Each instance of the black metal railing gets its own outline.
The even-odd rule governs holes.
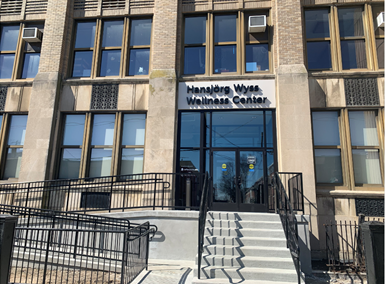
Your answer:
[[[327,267],[328,265],[330,271],[343,270],[350,269],[357,272],[365,272],[366,268],[363,239],[362,239],[360,229],[360,222],[375,220],[382,222],[384,222],[384,218],[376,218],[362,217],[362,221],[331,221],[327,224],[324,224],[326,239]]]
[[[186,208],[198,210],[200,201],[203,178],[203,174],[196,173],[192,174],[180,173],[146,173],[141,174],[77,179],[58,180],[22,183],[0,184],[0,204],[6,205],[10,205],[28,208],[46,209],[69,212],[112,211],[130,209],[186,209]],[[173,197],[173,193],[176,193],[176,198]]]
[[[198,236],[198,275],[197,275],[199,280],[200,279],[201,271],[201,262],[203,250],[204,243],[204,239],[205,225],[207,213],[210,206],[209,197],[209,189],[211,189],[210,184],[211,184],[211,180],[207,172],[205,174],[203,186],[201,202],[199,211]]]
[[[303,186],[302,173],[277,172],[274,175],[278,174],[281,182],[282,183],[291,204],[293,211],[300,212],[304,213],[304,203]],[[269,209],[271,212],[275,211],[275,205],[276,201],[275,196],[275,191],[274,187],[269,187]],[[272,180],[272,177],[269,177],[269,180]]]
[[[148,265],[148,246],[150,235],[155,232],[147,222],[127,230],[96,230],[86,229],[23,227],[17,227],[14,242],[14,249],[9,283],[51,284],[49,283],[62,284],[106,283],[123,284],[129,283]]]
[[[279,213],[285,234],[287,242],[287,246],[291,253],[297,273],[298,277],[298,284],[302,283],[301,282],[301,273],[299,255],[300,257],[300,250],[298,240],[298,233],[297,220],[286,190],[280,178],[280,174],[275,172],[274,176],[273,183],[275,191],[275,197],[276,213]]]

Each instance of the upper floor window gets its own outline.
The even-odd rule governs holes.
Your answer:
[[[14,178],[18,178],[20,169],[24,142],[26,129],[27,119],[27,115],[16,114],[2,113],[0,116],[0,143],[3,147],[0,151],[1,179],[5,179]]]
[[[374,69],[383,68],[383,48],[379,50],[379,47],[383,46],[383,28],[377,26],[374,16],[380,13],[381,7],[367,5],[369,6],[341,7],[336,7],[313,9],[305,10],[305,30],[307,57],[307,65],[309,70],[341,70]],[[371,38],[376,37],[376,45],[372,46]]]
[[[148,75],[149,71],[151,33],[152,19],[130,19],[126,18],[119,20],[106,20],[82,21],[76,22],[73,58],[72,77],[97,77],[116,76],[120,77],[138,75]],[[131,32],[123,32],[128,30]]]
[[[63,179],[86,177],[99,177],[103,176],[135,174],[143,172],[143,162],[146,116],[145,114],[125,114],[118,112],[119,113],[99,114],[94,114],[90,113],[82,114],[66,114],[64,118],[64,124],[62,134],[60,152],[60,161],[59,165],[58,178]]]
[[[353,189],[359,187],[380,187],[382,190],[383,180],[383,165],[381,141],[383,141],[383,133],[380,131],[383,125],[382,116],[382,110],[355,110],[343,109],[339,111],[317,111],[312,113],[314,151],[316,178],[317,184],[325,186],[329,186]]]
[[[262,15],[268,16],[267,12],[258,11],[253,13],[247,12],[240,12],[232,14],[214,14],[187,16],[184,19],[183,62],[183,74],[189,75],[238,74],[243,74],[257,72],[269,72],[270,53],[269,50],[269,29],[267,25],[265,31],[249,33],[248,27],[249,23],[249,16]]]
[[[41,40],[39,37],[34,37],[35,29],[39,30],[35,33],[43,32],[44,24],[32,23],[23,23],[25,24],[11,25],[4,25],[0,26],[0,79],[9,79],[13,80],[18,79],[24,79],[33,78],[37,75],[40,60]],[[23,29],[28,27],[30,35],[26,34],[26,38],[22,39]]]

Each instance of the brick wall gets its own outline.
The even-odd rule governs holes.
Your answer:
[[[69,17],[68,12],[72,4],[72,1],[64,0],[51,0],[48,2],[47,13],[44,30],[44,37],[42,43],[42,49],[41,53],[42,55],[39,66],[39,72],[62,72],[62,67],[64,58],[63,57],[66,46],[63,42],[68,43],[65,37],[69,34],[66,29],[67,22]],[[69,60],[66,57],[65,60]]]
[[[302,37],[302,30],[301,5],[300,0],[276,0],[275,21],[275,29],[277,44],[277,61],[278,65],[304,64],[304,54],[303,49],[304,49]]]
[[[152,59],[152,69],[175,69],[176,55],[177,26],[178,10],[178,0],[156,0],[155,3],[153,23]]]

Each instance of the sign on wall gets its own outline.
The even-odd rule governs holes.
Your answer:
[[[179,82],[178,101],[178,109],[227,109],[260,108],[275,108],[275,80],[245,80],[241,81],[227,81],[187,82]]]

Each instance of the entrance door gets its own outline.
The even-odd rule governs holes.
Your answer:
[[[256,211],[267,212],[267,198],[266,153],[264,150],[243,150],[237,149],[235,150],[212,150],[211,160],[213,184],[213,210],[232,211]]]

